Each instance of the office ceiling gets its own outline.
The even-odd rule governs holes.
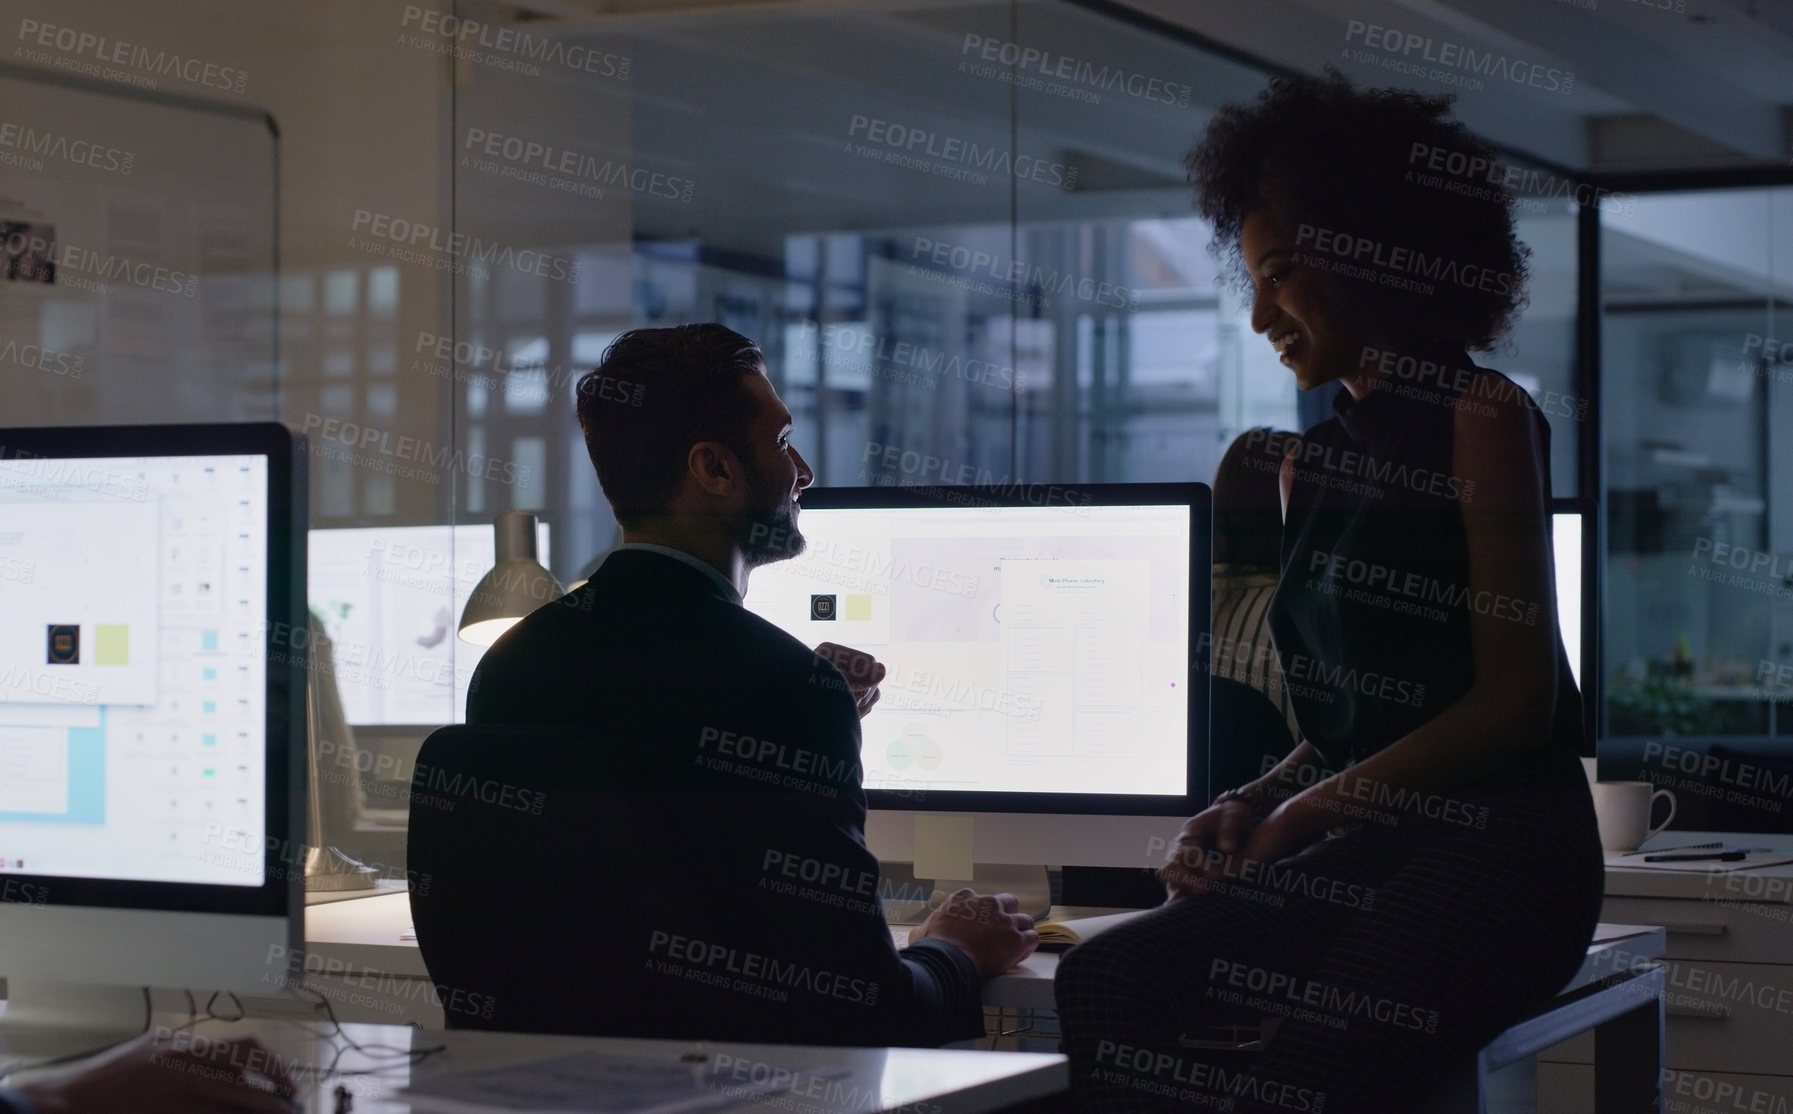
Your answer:
[[[1786,163],[1793,154],[1793,5],[1786,0],[1244,0],[1232,4],[1178,0],[1120,0],[1130,8],[1235,47],[1281,67],[1310,73],[1330,61],[1361,81],[1386,79],[1390,73],[1353,63],[1341,50],[1362,47],[1369,24],[1432,41],[1436,58],[1448,44],[1499,52],[1516,61],[1575,74],[1572,92],[1561,94],[1513,85],[1463,94],[1458,111],[1488,137],[1575,169],[1629,171]],[[1390,81],[1431,92],[1447,87],[1424,77]],[[1424,57],[1424,45],[1405,57]]]
[[[636,238],[680,240],[776,262],[790,233],[1189,216],[1190,198],[1180,159],[1217,105],[1253,96],[1265,81],[1262,67],[1312,73],[1330,64],[1361,84],[1395,84],[1458,95],[1456,115],[1498,145],[1570,173],[1785,167],[1793,153],[1793,0],[1016,0],[525,0],[527,8],[493,7],[488,18],[526,23],[531,32],[628,52],[636,67],[625,84],[554,72],[530,81],[472,66],[460,76],[457,119],[579,149],[614,152],[699,184],[692,203],[638,197],[629,223]],[[1078,169],[1074,190],[997,177],[980,188],[871,157],[858,117],[869,117]],[[1186,86],[1187,105],[1168,105],[1106,89],[1099,101],[1019,89],[975,68],[981,61],[967,43],[980,36]],[[575,240],[588,206],[577,195],[515,190],[501,179],[461,174],[460,217],[544,242]],[[1559,91],[1473,73],[1466,51]],[[1418,77],[1381,64],[1427,58]],[[1395,29],[1407,53],[1371,27]],[[1438,79],[1480,78],[1482,89]],[[621,114],[625,129],[594,124]]]
[[[1016,24],[1048,22],[1051,9],[1081,6],[1097,11],[1135,11],[1166,27],[1192,33],[1275,67],[1310,73],[1332,64],[1357,81],[1460,94],[1458,112],[1492,139],[1576,170],[1644,171],[1744,165],[1788,165],[1793,155],[1793,0],[1091,0],[994,0],[527,0],[517,11],[575,28],[581,25],[702,40],[706,28],[737,30],[744,19],[872,20],[909,39],[1014,10]],[[1572,90],[1562,93],[1490,79],[1483,90],[1463,89],[1426,76],[1407,76],[1348,56],[1364,48],[1370,27],[1398,30],[1410,47],[1401,60],[1416,61],[1452,48],[1491,52],[1513,64],[1573,74]]]

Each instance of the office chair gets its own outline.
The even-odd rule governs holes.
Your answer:
[[[335,676],[337,667],[333,643],[314,614],[307,625],[310,642],[306,707],[309,802],[309,845],[304,848],[302,865],[307,892],[329,892],[374,889],[380,872],[361,863],[342,848],[353,844],[367,802],[361,779],[360,753],[343,711]]]
[[[408,843],[412,911],[418,943],[450,1028],[639,1037],[748,1039],[750,1034],[723,1033],[666,989],[680,981],[642,970],[651,961],[654,932],[682,924],[715,922],[720,895],[694,880],[746,850],[762,850],[765,845],[741,838],[756,828],[742,794],[667,789],[675,772],[647,757],[619,755],[594,733],[536,726],[460,725],[437,729],[422,745],[413,774]]]

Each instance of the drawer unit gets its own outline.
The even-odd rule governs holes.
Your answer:
[[[1793,1077],[1772,1075],[1696,1072],[1670,1069],[1664,1079],[1665,1114],[1775,1114],[1793,1110]],[[1592,1064],[1539,1063],[1536,1114],[1586,1114],[1594,1109],[1594,1076]]]
[[[1664,960],[1667,1067],[1692,1071],[1726,1071],[1772,1075],[1793,1074],[1793,967],[1771,967],[1762,963],[1717,963]],[[1540,1060],[1590,1065],[1594,1060],[1594,1038],[1582,1035],[1537,1053]]]
[[[1661,925],[1666,929],[1667,951],[1664,957],[1668,1110],[1689,1114],[1701,1110],[1793,1110],[1793,1096],[1776,1101],[1775,1096],[1793,1095],[1793,905],[1784,903],[1789,886],[1782,880],[1703,878],[1693,890],[1698,896],[1658,897],[1608,896],[1602,906],[1601,921]],[[1593,1041],[1584,1035],[1542,1052],[1540,1073],[1577,1069],[1566,1078],[1585,1079],[1591,1103]],[[1741,1093],[1763,1095],[1761,1107],[1723,1105]],[[1570,1101],[1563,1110],[1589,1110]],[[1541,1095],[1550,1095],[1554,1088],[1542,1086]],[[1562,1088],[1552,1098],[1563,1102]]]
[[[1710,1071],[1771,1074],[1793,1071],[1793,966],[1676,960],[1665,960],[1668,1067]]]
[[[1746,902],[1726,904],[1732,896],[1717,888],[1713,895],[1725,895],[1717,900],[1688,900],[1610,897],[1604,900],[1600,919],[1607,922],[1662,925],[1667,931],[1668,957],[1739,962],[1793,965],[1793,904]]]

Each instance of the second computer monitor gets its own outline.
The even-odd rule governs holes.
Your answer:
[[[745,605],[811,646],[835,641],[870,653],[886,666],[878,703],[862,721],[864,783],[874,808],[1163,815],[1185,811],[1206,789],[1207,676],[1190,668],[1209,617],[1210,489],[1200,484],[1040,486],[813,489],[803,494],[796,526],[808,544],[802,555],[754,570]]]
[[[333,676],[348,724],[357,727],[433,726],[460,720],[465,708],[468,683],[486,649],[457,638],[458,620],[481,577],[494,566],[496,537],[490,523],[475,524],[323,529],[309,531],[309,603],[334,644]],[[549,552],[549,524],[537,523],[537,551],[546,562]]]

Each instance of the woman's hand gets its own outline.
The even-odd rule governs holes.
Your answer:
[[[1249,802],[1239,798],[1227,798],[1217,802],[1185,823],[1157,875],[1166,885],[1168,903],[1186,895],[1204,892],[1209,882],[1225,876],[1227,863],[1235,853],[1245,846],[1258,821]]]
[[[1307,793],[1290,798],[1260,820],[1248,802],[1237,798],[1222,800],[1187,822],[1159,874],[1167,889],[1167,902],[1206,890],[1214,881],[1248,876],[1261,868],[1294,855],[1319,838],[1333,823],[1330,813]]]
[[[1295,854],[1319,838],[1327,826],[1299,795],[1280,806],[1253,828],[1240,856],[1243,861],[1262,865],[1278,862]]]

